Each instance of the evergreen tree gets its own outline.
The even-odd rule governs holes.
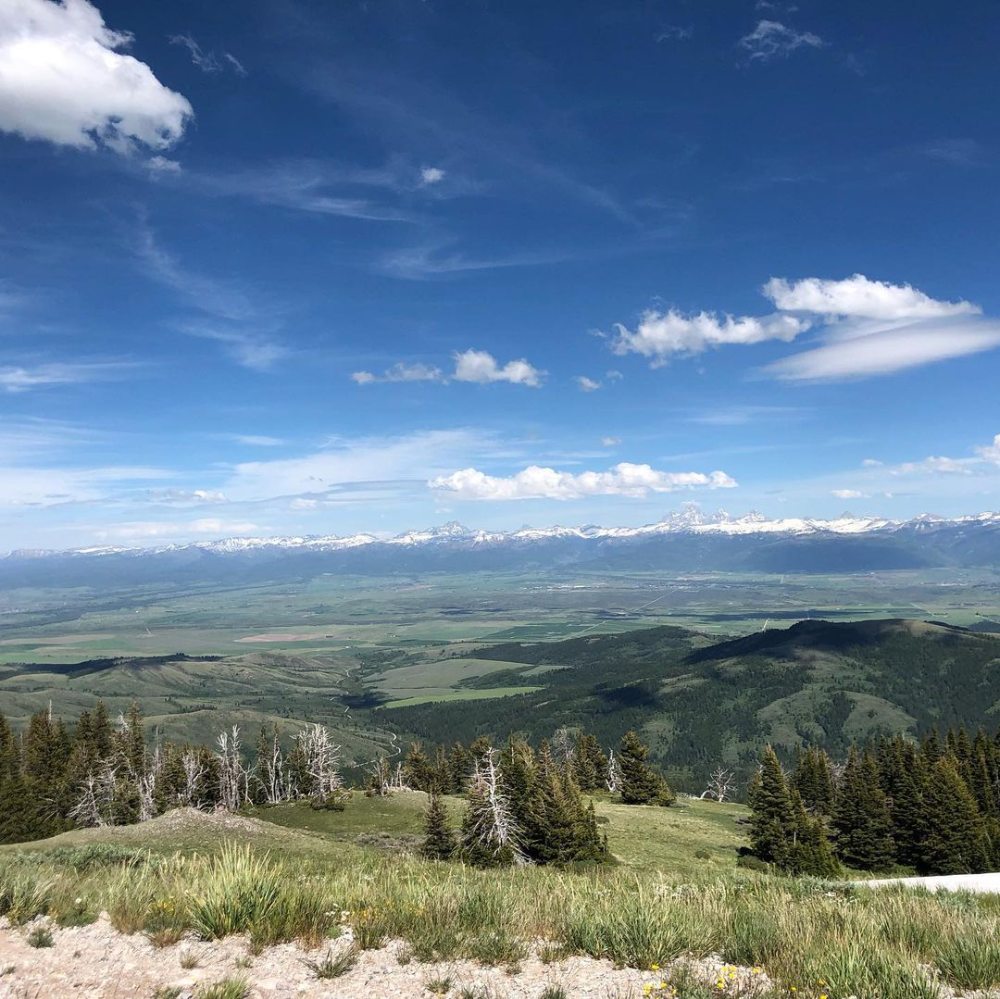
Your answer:
[[[577,739],[573,761],[573,769],[574,777],[581,790],[586,792],[603,789],[608,765],[608,760],[595,736],[588,733],[581,733]]]
[[[413,790],[425,791],[429,792],[433,788],[435,783],[433,769],[427,756],[420,742],[413,742],[403,763],[403,775],[406,785]]]
[[[923,840],[926,822],[924,799],[927,780],[925,756],[916,746],[900,738],[892,741],[887,750],[888,758],[882,765],[883,781],[889,797],[892,835],[896,848],[896,859],[901,864],[916,868],[921,865],[923,853]]]
[[[832,811],[834,796],[834,788],[829,757],[824,750],[810,746],[805,751],[800,753],[790,786],[798,792],[807,811],[817,815],[829,816]]]
[[[465,794],[472,773],[474,762],[472,752],[460,742],[456,742],[451,749],[448,756],[448,766],[450,782],[450,790],[452,794]]]
[[[767,746],[762,755],[760,769],[751,782],[748,795],[748,803],[751,809],[750,826],[751,847],[755,856],[768,863],[772,863],[781,868],[786,868],[792,859],[790,847],[797,824],[797,818],[784,772],[776,754],[771,746]]]
[[[646,762],[650,751],[640,740],[635,731],[628,731],[622,739],[617,756],[621,778],[620,785],[621,801],[626,804],[654,804],[665,806],[672,804],[675,799],[673,794],[662,777]]]
[[[456,848],[455,836],[449,824],[447,812],[439,793],[430,794],[429,806],[425,818],[425,838],[421,851],[424,856],[430,859],[441,860],[448,860],[454,855]]]
[[[797,791],[793,790],[791,794],[791,807],[793,826],[792,838],[787,847],[787,858],[783,868],[792,874],[826,878],[837,877],[840,873],[840,868],[829,842],[822,819],[808,814]]]
[[[982,872],[988,869],[991,859],[984,821],[978,810],[974,796],[960,776],[957,763],[953,757],[942,756],[930,772],[925,795],[924,833],[920,866],[922,873],[939,875]]]
[[[839,783],[834,805],[833,826],[836,832],[836,847],[838,856],[848,866],[864,870],[887,870],[895,860],[895,848],[891,833],[892,823],[887,799],[879,784],[879,769],[872,754],[861,755],[852,747],[847,765]]]

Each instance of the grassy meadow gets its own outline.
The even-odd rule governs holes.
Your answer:
[[[139,827],[71,832],[45,842],[0,850],[0,910],[16,925],[45,912],[59,925],[80,925],[104,910],[123,933],[143,933],[156,945],[169,946],[188,933],[205,940],[246,933],[251,951],[288,939],[319,947],[349,926],[358,948],[374,949],[393,939],[405,941],[410,960],[440,963],[461,958],[514,969],[532,948],[552,960],[583,953],[633,968],[657,969],[657,977],[672,983],[672,962],[715,954],[735,966],[758,970],[767,987],[748,991],[734,979],[705,987],[677,975],[678,995],[804,996],[808,999],[931,999],[943,985],[959,993],[1000,988],[1000,899],[867,889],[751,873],[735,867],[735,847],[741,842],[740,807],[685,800],[672,810],[598,803],[598,815],[619,863],[609,868],[566,871],[544,868],[516,868],[493,871],[424,861],[414,852],[426,798],[406,791],[386,799],[354,798],[343,813],[320,813],[298,804],[258,812],[258,821],[172,813]],[[458,801],[448,805],[457,822]]]

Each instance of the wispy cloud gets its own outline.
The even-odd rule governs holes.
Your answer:
[[[181,265],[177,259],[159,244],[151,227],[141,219],[135,229],[133,239],[138,258],[148,276],[176,292],[184,301],[209,317],[176,322],[176,328],[185,334],[222,344],[230,357],[242,366],[255,371],[267,371],[292,352],[276,336],[278,324],[273,315],[269,315],[239,286],[197,273]]]
[[[601,382],[586,376],[581,375],[575,377],[575,381],[580,391],[585,392],[591,392],[599,390],[602,386]]]
[[[179,141],[194,110],[186,98],[162,85],[148,65],[122,51],[132,42],[131,34],[107,27],[99,10],[86,0],[58,3],[47,0],[16,0],[0,9],[0,130],[79,149],[93,149],[102,145],[125,155],[140,150],[163,150]]]
[[[798,31],[777,21],[762,18],[753,30],[739,40],[739,46],[747,52],[750,60],[764,62],[779,58],[783,58],[802,48],[821,48],[826,43],[817,35],[808,31]]]
[[[10,393],[20,393],[38,389],[87,383],[124,377],[137,366],[132,362],[103,361],[99,362],[65,362],[44,363],[30,366],[14,365],[0,365],[0,390]]]
[[[649,465],[622,462],[605,472],[590,471],[573,473],[537,466],[531,466],[511,476],[502,477],[489,475],[475,468],[468,468],[430,480],[429,487],[451,494],[461,499],[495,501],[534,499],[571,500],[592,496],[619,496],[642,499],[652,493],[664,493],[701,488],[712,489],[737,487],[736,481],[723,472],[667,472],[654,469]]]
[[[247,76],[247,71],[241,61],[227,51],[218,54],[214,51],[206,50],[189,34],[178,34],[170,37],[170,44],[183,46],[189,53],[193,64],[204,73],[211,74],[217,74],[227,70],[231,71],[242,77]]]

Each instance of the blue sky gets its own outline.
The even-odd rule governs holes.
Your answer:
[[[984,0],[920,10],[901,4],[685,0],[618,4],[264,0],[233,4],[0,0],[0,548],[151,544],[238,534],[391,532],[455,519],[481,527],[654,521],[685,504],[786,516],[960,514],[1000,508],[1000,342],[997,7]]]

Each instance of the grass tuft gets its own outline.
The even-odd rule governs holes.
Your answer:
[[[303,962],[314,974],[319,979],[333,979],[338,978],[346,974],[356,965],[360,951],[355,945],[338,951],[328,950],[320,961],[308,960]]]

